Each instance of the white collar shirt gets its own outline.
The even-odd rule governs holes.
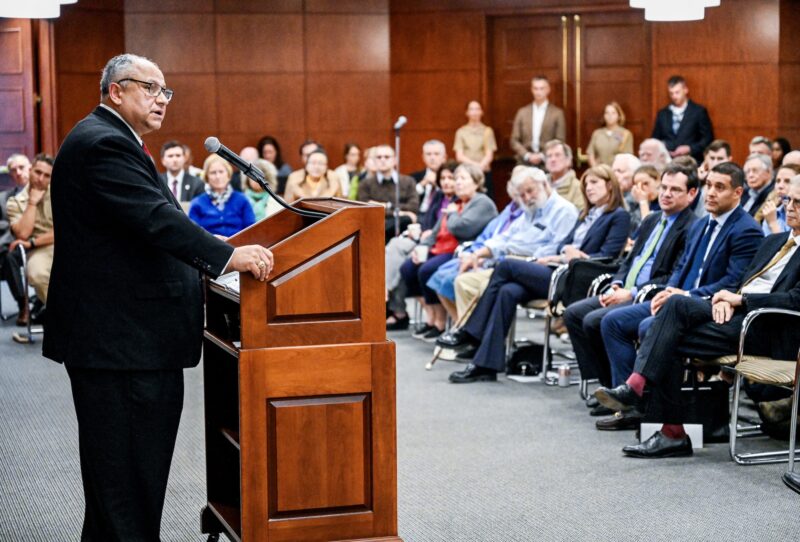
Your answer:
[[[538,105],[534,102],[532,106],[532,140],[531,144],[533,152],[540,152],[541,148],[541,132],[549,101],[545,100],[541,105]]]

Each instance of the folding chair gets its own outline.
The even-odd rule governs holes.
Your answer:
[[[33,318],[31,309],[31,317],[29,317],[25,333],[13,333],[14,341],[23,344],[34,344],[34,335],[39,334],[43,334],[44,330],[43,326],[39,325],[34,326],[32,323]],[[17,245],[21,255],[22,271],[24,298],[24,303],[30,307],[31,305],[31,300],[29,297],[29,285],[27,269],[27,253],[22,245]]]

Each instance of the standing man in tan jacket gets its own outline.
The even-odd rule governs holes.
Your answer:
[[[549,103],[550,85],[546,75],[537,75],[532,78],[531,87],[533,102],[519,109],[515,117],[510,143],[519,164],[542,166],[545,160],[543,150],[546,143],[551,140],[556,139],[566,141],[566,123],[563,110]]]

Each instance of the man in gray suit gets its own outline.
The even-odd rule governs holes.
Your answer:
[[[534,101],[519,109],[515,117],[510,143],[516,155],[519,164],[542,166],[544,162],[543,148],[547,142],[555,139],[566,141],[566,123],[563,110],[549,103],[550,85],[546,75],[537,75],[532,78],[531,89]]]

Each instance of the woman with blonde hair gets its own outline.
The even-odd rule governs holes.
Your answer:
[[[341,197],[342,193],[338,176],[328,169],[328,158],[325,152],[319,149],[311,152],[306,160],[304,179],[290,179],[285,189],[284,198],[288,203],[304,198]]]
[[[624,127],[625,121],[625,114],[618,102],[612,101],[604,107],[604,126],[595,130],[592,134],[587,150],[589,165],[593,167],[602,164],[611,166],[615,156],[622,153],[633,154],[633,134]]]
[[[228,237],[251,225],[255,222],[254,212],[247,197],[240,192],[234,191],[230,184],[233,171],[229,163],[215,153],[206,158],[203,167],[203,178],[206,184],[205,193],[193,198],[189,211],[189,218],[209,232],[224,237]]]

